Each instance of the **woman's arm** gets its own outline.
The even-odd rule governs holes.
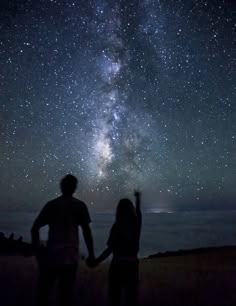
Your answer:
[[[141,225],[142,218],[141,207],[141,192],[137,191],[134,192],[135,199],[135,203],[136,213],[138,221],[140,224]]]
[[[86,261],[87,266],[91,268],[95,268],[96,267],[103,261],[108,257],[109,257],[112,252],[110,248],[108,246],[97,258],[93,259],[88,258]]]
[[[142,222],[141,204],[141,192],[137,191],[134,192],[135,200],[136,216],[137,223],[137,227],[138,241],[140,238]]]
[[[95,264],[96,266],[106,259],[111,255],[112,251],[108,246],[100,255],[101,256],[98,256],[95,260]]]

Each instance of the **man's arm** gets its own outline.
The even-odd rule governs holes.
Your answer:
[[[40,238],[39,231],[40,227],[35,221],[31,229],[31,238],[32,244],[34,249],[38,249],[40,246]]]
[[[44,225],[48,224],[47,217],[47,212],[46,205],[42,210],[39,215],[36,219],[31,229],[31,239],[33,247],[33,248],[37,250],[40,246],[40,235],[39,231],[41,227],[46,226]]]
[[[89,224],[90,223],[86,223],[86,224],[81,225],[83,233],[84,238],[88,251],[88,256],[90,259],[94,259],[94,251],[93,240],[91,230]]]

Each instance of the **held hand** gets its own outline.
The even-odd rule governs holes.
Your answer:
[[[94,265],[94,263],[95,259],[94,254],[89,254],[88,258],[86,259],[86,263],[88,267],[92,268]]]
[[[88,257],[86,260],[86,265],[90,268],[95,268],[98,264],[95,258]]]

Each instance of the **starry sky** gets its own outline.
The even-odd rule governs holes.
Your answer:
[[[119,198],[132,195],[133,189],[138,187],[143,193],[143,204],[145,208],[182,209],[225,209],[236,205],[235,171],[236,161],[236,123],[234,54],[235,48],[235,21],[232,13],[236,6],[233,1],[221,0],[198,1],[188,0],[43,0],[1,0],[0,11],[0,209],[38,209],[48,200],[58,195],[58,182],[67,172],[76,175],[79,180],[77,195],[95,210],[114,209]]]

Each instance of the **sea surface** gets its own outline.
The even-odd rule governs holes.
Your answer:
[[[143,222],[141,236],[139,256],[142,257],[160,252],[184,249],[190,249],[204,247],[232,245],[236,245],[236,211],[189,211],[187,212],[156,213],[150,212],[143,213]],[[25,241],[30,241],[30,229],[37,213],[9,212],[0,212],[0,231],[5,233],[7,236],[11,233],[15,233],[15,238],[22,236]],[[99,254],[105,248],[110,229],[114,221],[114,214],[110,213],[95,213],[90,215],[93,221],[91,225],[93,233],[96,254]],[[87,254],[82,235],[80,235],[80,247],[82,256]],[[41,231],[44,241],[47,237],[47,226]]]

